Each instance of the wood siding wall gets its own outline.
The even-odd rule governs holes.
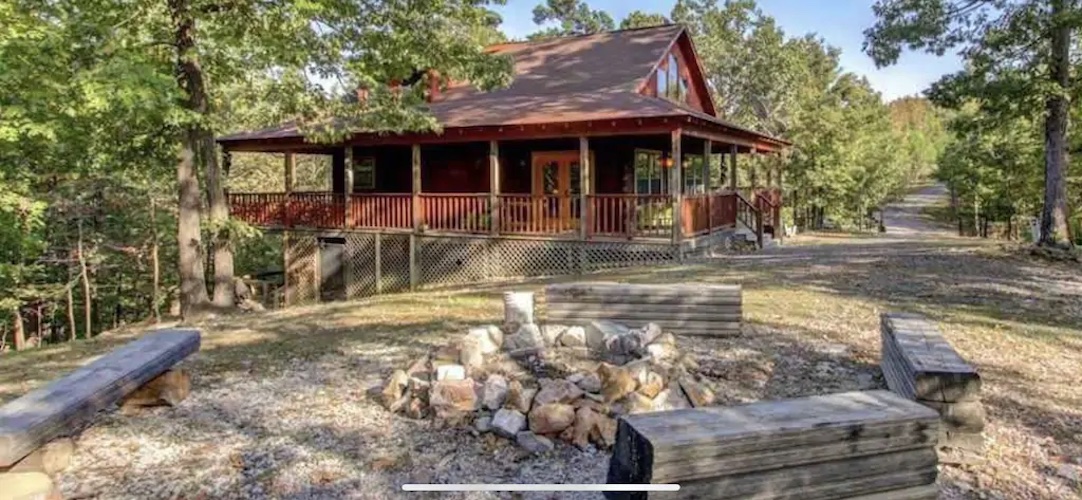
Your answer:
[[[489,191],[488,143],[463,143],[440,145],[422,146],[422,193],[485,193]],[[669,138],[664,136],[619,136],[591,138],[589,144],[594,156],[594,193],[599,194],[633,193],[633,165],[635,149],[640,148],[669,152]],[[543,151],[578,151],[578,138],[521,141],[500,141],[501,192],[505,194],[530,194],[532,187],[532,153]],[[408,146],[376,146],[372,147],[354,147],[353,158],[373,157],[376,161],[375,190],[353,190],[357,193],[410,193],[411,152]],[[335,193],[346,193],[345,156],[343,152],[335,152],[332,156],[332,186]]]

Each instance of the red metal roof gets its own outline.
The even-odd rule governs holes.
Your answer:
[[[509,55],[514,58],[514,79],[508,87],[490,92],[482,92],[467,84],[454,82],[430,105],[430,110],[444,129],[455,128],[542,124],[661,117],[691,117],[773,143],[790,144],[783,140],[761,134],[665,99],[643,95],[638,92],[647,77],[685,30],[679,24],[617,31],[590,35],[497,45],[487,48],[490,52]],[[302,135],[294,123],[226,136],[217,139],[223,143],[237,143],[254,140],[296,139]]]

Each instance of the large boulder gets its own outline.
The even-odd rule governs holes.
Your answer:
[[[664,381],[662,376],[652,371],[648,371],[639,381],[638,392],[651,399],[656,397],[664,388]]]
[[[559,433],[574,424],[576,412],[573,406],[566,404],[553,403],[536,406],[529,412],[529,426],[531,431],[538,434],[548,434]]]
[[[534,399],[534,406],[556,403],[569,404],[582,397],[583,391],[576,385],[564,379],[543,379],[540,381],[541,389]]]
[[[605,402],[610,403],[620,399],[635,391],[637,387],[637,381],[627,369],[603,363],[598,368],[597,373],[601,381],[602,388],[601,392]]]
[[[435,382],[430,389],[429,402],[431,408],[439,418],[449,418],[461,416],[462,414],[475,411],[479,405],[475,383],[471,378],[462,380],[444,380]]]
[[[484,363],[483,348],[480,340],[472,336],[466,336],[460,340],[460,364],[464,367],[467,372],[472,374],[482,367]]]
[[[509,351],[518,351],[528,349],[542,349],[545,345],[545,341],[540,329],[536,324],[529,323],[521,325],[515,334],[504,338],[503,349]]]
[[[716,402],[716,395],[711,389],[704,384],[696,381],[689,376],[685,376],[678,379],[679,386],[683,391],[687,398],[694,407],[702,407],[714,405]]]
[[[506,408],[498,411],[493,415],[490,426],[493,432],[504,437],[510,438],[514,438],[517,433],[527,429],[527,420],[524,414],[515,410]]]
[[[691,405],[685,397],[683,393],[679,388],[674,386],[666,389],[662,391],[654,397],[652,402],[653,406],[653,411],[665,411],[691,408]]]
[[[493,374],[488,377],[484,384],[482,399],[482,406],[487,409],[494,411],[502,408],[506,400],[509,390],[507,379],[501,375],[497,374]]]
[[[589,373],[576,382],[577,386],[584,391],[590,393],[599,393],[602,389],[602,384],[599,375],[596,373]]]
[[[581,449],[588,448],[590,437],[598,428],[599,418],[599,414],[589,407],[582,407],[577,409],[573,428],[573,432],[571,440],[572,444]]]
[[[510,382],[505,405],[522,413],[527,413],[531,410],[532,403],[539,390],[533,387],[524,387],[521,382],[515,380]]]
[[[630,330],[625,326],[611,321],[601,320],[595,320],[587,323],[585,327],[585,338],[587,347],[592,350],[600,352],[606,349],[606,344],[610,338],[617,337],[625,334]]]
[[[395,370],[388,378],[383,387],[381,394],[381,401],[385,408],[390,409],[392,405],[396,404],[403,396],[408,386],[410,378],[408,374],[403,370]]]
[[[546,346],[553,346],[557,344],[558,340],[569,328],[568,326],[555,324],[546,324],[541,326],[540,330]]]
[[[525,431],[517,434],[515,438],[518,445],[524,449],[532,453],[537,454],[543,453],[554,449],[554,443],[546,437],[537,435],[529,431]]]
[[[559,344],[565,347],[569,347],[578,348],[586,346],[586,330],[581,326],[570,326],[559,338]]]
[[[447,381],[464,380],[466,377],[466,370],[464,366],[456,364],[441,364],[436,366],[436,381]]]
[[[499,351],[500,347],[503,343],[503,332],[498,328],[493,327],[498,333],[498,339],[493,338],[492,331],[486,326],[478,328],[471,328],[464,338],[473,339],[477,342],[477,346],[481,350],[481,354],[491,354]]]

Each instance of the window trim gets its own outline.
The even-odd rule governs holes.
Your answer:
[[[633,151],[633,186],[634,194],[639,195],[661,195],[666,194],[667,181],[666,180],[665,169],[662,164],[664,156],[663,151],[644,148],[635,148]],[[639,187],[639,178],[637,165],[639,154],[645,154],[655,158],[647,172],[647,192],[640,192]],[[660,192],[656,193],[650,192],[650,187],[654,178],[652,175],[655,169],[658,173],[659,187]]]
[[[362,191],[373,191],[376,189],[377,181],[376,179],[378,170],[377,167],[377,161],[375,156],[355,156],[352,160],[351,171],[352,183],[351,192]],[[359,167],[369,161],[371,165],[371,183],[367,186],[363,186],[359,185],[358,178]]]

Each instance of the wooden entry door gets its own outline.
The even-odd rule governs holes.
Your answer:
[[[574,231],[578,226],[581,215],[580,197],[581,191],[581,168],[578,151],[558,151],[556,152],[535,152],[532,156],[533,175],[532,192],[535,199],[535,218],[540,218],[544,227],[555,228],[559,231]]]

